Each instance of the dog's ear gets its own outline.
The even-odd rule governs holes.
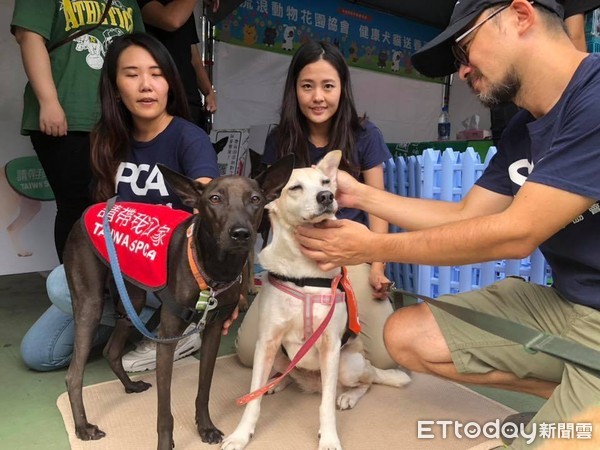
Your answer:
[[[222,138],[215,143],[213,143],[213,147],[217,155],[225,148],[228,142],[229,137],[227,135],[226,137]]]
[[[282,190],[288,181],[294,168],[294,155],[290,154],[283,157],[269,167],[255,178],[265,195],[268,203],[276,199],[280,196]]]
[[[261,173],[266,169],[267,165],[261,162],[262,155],[253,150],[254,149],[249,148],[250,162],[251,163],[250,170],[250,178],[254,178]]]
[[[337,171],[341,160],[342,154],[341,150],[332,150],[327,153],[317,165],[316,168],[323,173],[330,179],[332,183],[335,183],[337,178]]]
[[[199,208],[199,200],[204,190],[204,185],[195,180],[193,180],[173,170],[162,164],[158,163],[157,165],[167,183],[178,196],[185,205],[191,208]]]

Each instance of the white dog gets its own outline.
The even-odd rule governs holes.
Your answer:
[[[331,309],[332,293],[331,282],[340,272],[339,268],[325,273],[311,260],[303,255],[294,236],[294,228],[301,224],[314,223],[333,218],[337,207],[335,197],[337,169],[341,158],[341,151],[330,151],[315,168],[295,169],[292,174],[279,199],[267,205],[273,231],[272,241],[259,255],[260,263],[269,273],[257,298],[259,310],[259,336],[255,351],[251,387],[252,393],[266,384],[272,367],[277,371],[283,373],[311,333],[321,324]],[[341,410],[352,408],[367,391],[372,383],[401,386],[409,382],[410,378],[400,370],[381,370],[372,366],[362,353],[362,345],[357,337],[351,337],[343,347],[342,342],[349,316],[342,293],[338,291],[334,301],[343,300],[335,309],[328,326],[292,372],[278,386],[270,388],[269,393],[280,391],[294,379],[304,390],[311,392],[322,391],[320,411],[319,450],[341,450],[341,446],[336,427],[336,392],[338,382],[347,389],[337,397],[337,405]],[[261,396],[249,401],[237,429],[223,441],[222,450],[240,450],[245,448],[254,432],[260,411]]]
[[[294,40],[296,28],[295,26],[290,26],[286,25],[285,27],[284,25],[283,39],[282,48],[283,50],[292,51],[294,47]]]
[[[400,51],[393,51],[392,54],[392,63],[391,68],[393,72],[398,72],[400,69],[400,64],[403,57],[403,53]]]

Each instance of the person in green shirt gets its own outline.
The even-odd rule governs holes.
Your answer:
[[[90,192],[92,178],[89,162],[90,147],[89,134],[99,117],[98,84],[106,50],[110,42],[117,36],[145,30],[136,0],[121,0],[112,2],[105,20],[96,28],[106,6],[107,0],[46,0],[42,2],[34,0],[16,0],[10,28],[20,46],[24,69],[28,79],[25,89],[21,133],[30,137],[34,149],[41,163],[56,200],[57,210],[54,229],[55,244],[58,257],[61,262],[64,244],[72,226],[92,202]],[[53,49],[53,46],[79,30],[90,30]]]

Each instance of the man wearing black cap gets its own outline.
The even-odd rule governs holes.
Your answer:
[[[582,51],[587,51],[587,47],[585,31],[585,16],[592,11],[600,6],[600,0],[557,0],[564,8],[564,20],[567,32],[571,40],[574,44],[576,48]],[[491,131],[493,143],[497,146],[502,133],[511,118],[518,112],[518,108],[513,102],[497,104],[490,107]]]
[[[522,107],[503,134],[500,149],[474,187],[459,203],[405,198],[360,184],[341,171],[337,177],[339,206],[360,208],[409,231],[403,233],[373,234],[365,227],[343,220],[326,222],[318,228],[298,227],[296,235],[306,255],[317,261],[323,270],[371,261],[395,261],[405,263],[452,266],[494,260],[524,258],[539,246],[553,270],[553,287],[540,286],[510,277],[480,290],[437,299],[485,312],[597,349],[600,344],[600,204],[600,54],[589,55],[576,49],[564,29],[561,6],[553,0],[528,1],[457,0],[448,28],[412,56],[414,67],[427,76],[438,77],[457,72],[486,106],[509,100]],[[388,320],[383,331],[387,349],[396,362],[414,371],[429,373],[460,382],[473,383],[533,394],[548,399],[528,426],[527,432],[540,436],[539,423],[553,424],[555,430],[587,406],[600,405],[600,378],[544,353],[530,354],[523,347],[460,321],[435,307],[421,304],[399,309]],[[511,448],[530,448],[523,438],[517,438]],[[544,441],[537,438],[533,447]]]

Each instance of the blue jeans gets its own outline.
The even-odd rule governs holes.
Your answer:
[[[74,320],[72,314],[72,308],[71,297],[66,278],[64,266],[60,265],[51,272],[47,279],[46,285],[48,294],[52,304],[48,309],[32,326],[25,335],[21,343],[21,355],[26,365],[33,370],[42,371],[49,371],[65,367],[70,363],[74,345]],[[114,307],[113,302],[106,299],[100,325],[93,343],[94,346],[106,343],[115,325]],[[154,295],[148,295],[147,304],[140,314],[140,319],[146,324],[161,304]]]

